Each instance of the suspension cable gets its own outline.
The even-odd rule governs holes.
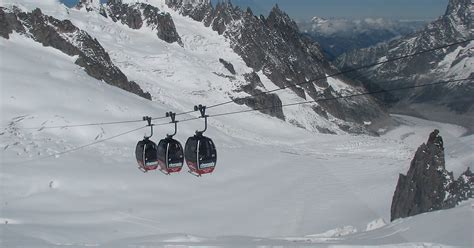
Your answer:
[[[250,95],[247,97],[253,97],[275,92],[294,87],[302,85],[316,82],[320,80],[331,78],[342,75],[377,66],[392,62],[419,55],[454,46],[469,42],[474,40],[473,38],[465,40],[429,49],[393,58],[384,60],[384,61],[374,63],[362,66],[353,68],[335,73],[317,78],[310,80],[294,84],[285,86],[275,89],[262,92],[255,94]],[[225,102],[220,103],[209,106],[206,108],[213,108],[225,105],[234,102],[233,99]]]
[[[442,81],[434,83],[422,84],[413,86],[409,86],[397,88],[379,90],[375,91],[359,93],[350,95],[331,97],[327,98],[323,98],[315,100],[286,104],[279,106],[264,107],[255,109],[250,109],[232,112],[211,115],[208,117],[216,117],[243,113],[252,112],[270,109],[282,107],[285,107],[298,105],[328,101],[345,99],[363,96],[368,95],[378,94],[390,92],[406,90],[438,85],[446,84],[454,82],[457,82],[469,80],[474,80],[474,78],[466,78],[462,79],[458,79],[454,80]]]
[[[95,145],[101,143],[120,137],[137,131],[145,128],[149,126],[141,126],[141,127],[133,129],[129,131],[125,132],[106,138],[87,144],[73,148],[64,151],[41,157],[28,160],[21,162],[15,162],[15,164],[22,164],[40,160],[42,160],[70,153]]]
[[[278,106],[272,106],[231,112],[216,114],[207,116],[210,117],[208,118],[239,114],[258,111],[282,107],[286,107],[307,104],[320,102],[337,100],[358,97],[368,95],[412,89],[425,87],[446,84],[455,82],[459,82],[469,80],[474,80],[474,78],[465,78],[463,79],[456,79],[425,84],[388,89],[360,93],[342,96],[333,97],[301,102],[291,103]],[[147,125],[116,135],[84,145],[61,152],[42,157],[29,160],[20,163],[20,164],[50,158],[77,151],[106,141],[111,140],[148,127]],[[178,122],[186,122],[201,119],[201,117],[195,117],[194,118],[184,119]],[[174,122],[165,122],[167,123],[152,124],[155,126],[162,126],[171,124]]]
[[[248,97],[254,97],[275,92],[286,89],[298,86],[315,82],[321,80],[338,76],[365,69],[396,61],[415,56],[422,54],[431,52],[447,48],[469,42],[474,40],[473,38],[441,46],[409,54],[379,62],[358,67],[342,71],[332,74],[321,77],[315,79],[294,84],[285,86],[279,88],[258,93],[247,96]],[[76,127],[97,126],[108,125],[114,125],[132,123],[138,123],[144,120],[128,120],[126,121],[106,122],[71,125],[46,126],[40,127],[32,127],[20,128],[23,129],[36,129],[39,131],[46,129],[69,128]],[[234,100],[230,100],[224,102],[208,106],[208,109],[217,107],[229,104],[234,102]],[[179,113],[175,115],[178,116],[189,114],[195,112],[194,110],[185,112]],[[162,120],[168,117],[155,117],[151,120]]]

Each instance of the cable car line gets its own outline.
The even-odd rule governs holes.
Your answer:
[[[390,92],[405,90],[425,87],[444,84],[469,80],[474,80],[474,78],[465,78],[463,79],[458,79],[454,80],[442,81],[434,83],[422,84],[414,86],[409,86],[397,88],[389,89],[385,89],[376,91],[366,92],[356,94],[326,98],[323,98],[315,100],[286,104],[279,106],[264,107],[255,109],[250,109],[232,112],[217,114],[211,115],[208,117],[216,117],[237,114],[242,113],[253,112],[263,110],[271,109],[279,107],[285,107],[305,104],[321,102],[327,101],[344,99],[358,97],[368,95]]]
[[[384,90],[375,91],[335,97],[316,99],[318,100],[300,102],[281,105],[281,107],[285,107],[319,102],[352,98],[366,95],[397,91],[445,84],[469,80],[474,80],[474,78],[466,78],[462,79],[459,79],[435,82],[437,83],[422,84],[414,86],[409,86]],[[149,125],[144,126],[119,134],[71,149],[46,156],[17,163],[15,164],[21,164],[45,159],[74,152],[88,147],[126,135],[151,126],[161,126],[174,124],[176,125],[177,121],[173,117],[171,122],[152,124],[149,117],[145,117],[140,121],[147,121]],[[207,130],[207,118],[224,116],[245,113],[274,108],[279,106],[274,106],[262,108],[237,111],[210,115],[206,115],[202,110],[204,106],[200,105],[194,107],[201,111],[201,116],[180,120],[179,122],[187,122],[205,118],[205,127],[204,131],[197,131],[195,136],[199,136],[199,133],[202,133]],[[191,173],[194,175],[199,176],[207,173],[196,173],[198,174]],[[213,143],[211,143],[210,148],[215,147]],[[214,150],[212,154],[216,154]],[[172,116],[168,115],[166,116],[170,117]]]
[[[49,155],[28,160],[22,162],[16,163],[14,164],[20,164],[27,163],[35,161],[42,160],[50,158],[55,157],[80,150],[94,145],[120,137],[140,130],[145,128],[149,126],[142,126],[138,128],[137,128],[106,138],[87,144],[73,148],[60,152],[59,152]]]
[[[200,117],[183,120],[180,122],[195,120],[204,118],[205,127],[203,131],[196,131],[194,136],[189,137],[186,142],[184,152],[184,158],[189,169],[189,173],[197,177],[200,177],[205,174],[211,174],[215,169],[217,161],[217,150],[213,140],[203,135],[207,130],[208,124],[207,119],[210,117],[215,117],[238,114],[280,107],[284,107],[312,103],[358,97],[371,94],[376,94],[418,88],[468,80],[473,78],[465,78],[418,85],[395,88],[391,89],[366,92],[349,95],[318,99],[316,100],[286,104],[279,106],[274,106],[217,114],[211,116],[206,114],[206,106],[200,105],[194,106],[194,110],[200,112]],[[182,147],[179,141],[172,139],[169,134],[166,139],[161,140],[158,147],[147,137],[142,141],[137,144],[136,153],[136,157],[140,169],[144,172],[157,169],[159,165],[161,172],[167,175],[181,171],[183,160],[183,152]],[[170,112],[166,115],[171,117],[172,121],[171,123],[175,124],[175,135],[177,122],[175,118],[177,114]],[[142,118],[148,121],[149,126],[153,127],[150,116]],[[174,142],[174,150],[169,149],[169,142]],[[177,169],[172,171],[173,167],[169,164],[176,165]]]
[[[353,68],[328,75],[314,79],[303,82],[285,86],[275,89],[266,91],[251,95],[248,97],[253,97],[275,92],[286,89],[298,86],[315,82],[321,80],[330,78],[365,69],[396,61],[415,56],[435,51],[442,49],[447,48],[469,42],[474,40],[473,38],[465,40],[429,49],[397,57],[383,61],[370,64]],[[232,99],[228,101],[213,105],[207,107],[208,109],[217,107],[225,105],[234,102]]]
[[[456,79],[436,82],[434,83],[421,84],[419,85],[402,87],[398,88],[386,89],[375,91],[366,92],[349,95],[318,99],[316,100],[300,102],[285,104],[278,106],[264,107],[256,109],[249,109],[238,111],[224,113],[220,113],[212,115],[208,115],[208,118],[218,117],[222,116],[231,115],[242,113],[252,112],[269,109],[280,107],[286,107],[298,105],[328,101],[335,100],[345,99],[363,96],[367,95],[380,94],[382,93],[398,91],[425,87],[445,84],[470,80],[474,80],[474,78],[466,78],[462,79]],[[193,117],[186,119],[181,120],[178,122],[187,122],[201,119],[203,117],[199,116],[200,117]],[[162,123],[157,125],[167,125],[172,124],[168,122],[166,123]],[[472,83],[471,81],[466,83]]]
[[[322,77],[307,81],[290,85],[275,89],[247,96],[248,97],[253,97],[266,94],[271,93],[293,87],[302,85],[337,76],[353,72],[388,63],[415,56],[422,54],[431,52],[442,49],[447,48],[469,42],[474,40],[473,38],[465,40],[425,50],[402,56],[375,63],[354,68],[343,71]],[[136,123],[144,121],[142,120],[130,120],[126,121],[105,122],[95,123],[91,123],[72,125],[45,126],[41,127],[33,127],[19,128],[22,129],[36,129],[39,131],[46,129],[69,128],[78,127],[96,126],[107,125],[114,125],[130,123]],[[207,109],[214,108],[232,103],[233,99],[228,101],[208,106],[207,105]],[[180,113],[176,113],[176,116],[186,115],[187,114],[194,113],[196,110],[189,111]],[[166,116],[164,117],[153,117],[152,120],[161,120],[167,118]]]
[[[90,123],[85,124],[65,125],[52,126],[36,127],[22,127],[19,129],[38,129],[38,131],[40,131],[44,129],[60,129],[64,128],[81,127],[93,126],[112,125],[120,124],[135,123],[141,122],[144,120],[131,120],[129,121],[122,121],[110,122]]]

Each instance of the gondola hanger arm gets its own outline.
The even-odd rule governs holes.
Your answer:
[[[150,136],[146,136],[145,134],[144,138],[147,139],[151,138],[153,135],[153,126],[155,126],[151,123],[152,119],[150,116],[144,116],[143,119],[143,121],[147,121],[147,127],[148,125],[151,129],[151,133]]]
[[[173,123],[175,128],[174,131],[174,133],[170,135],[171,134],[167,134],[167,138],[173,138],[174,134],[175,136],[177,132],[177,125],[178,121],[176,121],[176,113],[172,112],[167,112],[166,115],[166,117],[170,117],[171,118],[171,122],[169,123]]]
[[[196,105],[194,106],[194,110],[197,111],[199,110],[201,115],[200,118],[204,118],[205,122],[205,126],[204,130],[201,131],[197,130],[196,133],[198,135],[202,135],[207,129],[207,118],[210,116],[206,115],[206,106],[204,106],[200,104],[201,105]]]

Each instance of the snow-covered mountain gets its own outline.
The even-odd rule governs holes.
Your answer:
[[[322,132],[337,133],[342,131],[357,132],[366,132],[370,130],[366,123],[376,123],[389,118],[370,96],[357,98],[323,102],[301,106],[297,110],[281,109],[282,104],[321,99],[362,92],[364,88],[343,77],[324,79],[326,75],[332,74],[338,70],[326,61],[318,46],[300,34],[294,22],[276,6],[266,20],[254,17],[250,9],[243,11],[229,3],[218,3],[215,9],[208,1],[151,1],[145,2],[113,0],[102,6],[95,1],[83,0],[75,8],[92,18],[86,22],[74,13],[73,9],[61,13],[45,11],[44,19],[53,18],[57,22],[64,20],[70,21],[71,25],[97,40],[97,46],[104,46],[104,51],[122,71],[142,88],[150,93],[155,100],[160,97],[156,92],[152,92],[149,85],[163,84],[163,88],[178,84],[183,79],[197,88],[202,87],[200,82],[206,82],[201,90],[208,92],[212,101],[208,105],[231,99],[238,104],[244,104],[251,108],[274,107],[260,111],[309,130]],[[20,16],[28,15],[28,10],[22,10],[7,1],[4,11],[16,18],[5,17],[9,33],[27,24],[23,23]],[[157,63],[152,54],[148,62],[136,53],[131,53],[128,46],[150,54],[157,52],[167,56],[168,62]],[[185,27],[177,28],[174,21],[184,16],[191,16],[196,20],[191,23],[206,33]],[[155,33],[157,37],[139,35],[134,39],[128,36],[120,37],[123,28],[114,24],[117,22],[140,33]],[[156,45],[160,39],[170,44],[166,53]],[[288,90],[269,94],[260,94],[261,92],[289,86]],[[167,70],[173,73],[164,77],[163,70],[171,64],[177,67]],[[97,69],[96,79],[108,74]],[[222,90],[209,92],[205,89],[209,87],[217,87]],[[60,45],[45,43],[61,50],[66,44]],[[63,35],[64,31],[57,27],[53,32]],[[35,30],[37,25],[44,25],[39,22],[29,26]],[[195,98],[202,98],[199,94],[193,93]],[[167,94],[176,100],[177,95]],[[61,39],[60,42],[67,43],[68,39]],[[308,82],[299,86],[291,85]],[[256,98],[248,96],[259,94]],[[106,36],[110,32],[114,37]],[[152,45],[155,49],[146,49]],[[214,50],[223,51],[215,54]],[[194,50],[202,50],[198,54]],[[37,37],[31,37],[41,42]]]
[[[460,79],[474,76],[474,34],[472,14],[474,9],[472,0],[450,0],[445,15],[428,25],[420,31],[385,44],[344,54],[338,58],[338,64],[340,68],[351,68],[376,62],[440,46],[471,39],[471,41],[459,45],[382,65],[362,73],[360,76],[367,78],[369,88],[375,87],[382,88],[431,82],[446,79]],[[435,105],[436,112],[445,112],[441,106],[445,106],[452,110],[465,116],[472,116],[474,112],[474,102],[472,96],[474,92],[474,84],[462,82],[439,86],[435,86],[430,89],[414,90],[409,94],[395,94],[395,102],[404,103],[418,103],[431,106]],[[428,115],[437,115],[432,111],[426,112],[427,108],[419,112]],[[472,118],[467,123],[472,122]]]
[[[297,24],[301,31],[313,39],[320,44],[322,49],[329,59],[334,59],[344,53],[357,49],[365,48],[376,45],[380,43],[389,41],[414,32],[423,27],[427,21],[394,20],[379,18],[351,19],[337,18],[328,18],[314,17],[309,21],[302,21]]]
[[[276,88],[289,87],[294,99],[307,100],[338,96],[344,93],[359,92],[363,89],[346,78],[342,77],[327,79],[323,77],[338,71],[327,61],[318,45],[300,33],[296,23],[276,5],[266,18],[262,16],[258,17],[254,16],[251,9],[243,10],[232,5],[230,1],[219,2],[214,8],[209,0],[197,1],[166,0],[167,6],[183,15],[203,23],[206,27],[210,27],[229,40],[230,46],[242,59],[251,70],[250,75],[257,74],[264,82],[266,77]],[[307,116],[313,115],[308,110],[329,119],[337,119],[361,124],[369,120],[385,119],[383,112],[371,98],[362,98],[355,100],[332,101],[313,106],[305,111]],[[250,76],[256,80],[248,86],[241,89],[247,93],[256,95],[263,90],[254,87],[260,85],[270,89],[269,84],[260,82],[258,77]],[[263,99],[261,96],[254,100],[244,102],[251,107],[262,107],[262,103],[273,100]],[[307,121],[301,122],[298,118],[292,117],[290,122],[303,127],[307,127]],[[343,129],[352,128],[343,124],[339,126]],[[333,132],[330,130],[319,128],[323,132]],[[263,98],[274,97],[266,94]],[[302,84],[295,87],[290,87],[295,84]],[[282,98],[283,103],[287,102]]]
[[[3,0],[0,30],[8,30],[4,24],[16,23],[7,38],[0,37],[0,86],[1,90],[0,151],[0,247],[114,247],[223,246],[245,247],[266,246],[307,246],[360,245],[412,247],[442,245],[472,247],[471,220],[467,217],[472,211],[472,200],[450,210],[430,213],[387,224],[390,217],[390,203],[399,173],[405,173],[416,148],[435,127],[442,132],[446,151],[446,167],[457,176],[473,163],[474,136],[464,136],[466,128],[403,116],[392,116],[400,125],[389,130],[380,130],[382,136],[355,135],[342,132],[335,117],[322,118],[309,107],[297,106],[282,109],[286,122],[267,113],[254,112],[210,118],[207,136],[212,137],[217,146],[219,157],[215,173],[201,179],[185,173],[169,176],[153,173],[142,174],[136,167],[134,152],[136,143],[148,129],[127,133],[146,124],[131,122],[112,125],[54,128],[47,127],[91,123],[139,120],[145,115],[159,117],[168,111],[180,112],[190,110],[196,103],[213,104],[248,95],[243,88],[249,85],[245,77],[261,79],[256,89],[276,87],[263,71],[255,72],[233,48],[231,39],[167,6],[164,1],[147,0],[150,6],[158,8],[162,16],[170,15],[180,40],[168,41],[159,35],[161,28],[145,17],[145,8],[130,1],[132,13],[140,12],[140,18],[119,6],[120,11],[112,10],[110,5],[91,8],[68,8],[54,0]],[[125,75],[129,84],[133,81],[151,96],[151,101],[113,83],[112,72]],[[203,126],[202,119],[179,123],[176,138],[182,142]],[[229,104],[222,108],[208,109],[210,115],[251,108],[237,104]],[[355,89],[341,80],[327,80],[336,93]],[[275,94],[284,103],[302,100],[292,90]],[[153,140],[157,141],[173,130],[171,126],[156,126]],[[108,68],[103,75],[90,72],[89,63],[98,63]],[[341,134],[333,135],[319,133],[311,124]],[[197,112],[180,116],[178,120],[197,117]],[[293,118],[306,128],[289,123]],[[70,37],[83,42],[68,42]],[[82,57],[88,63],[79,63]]]

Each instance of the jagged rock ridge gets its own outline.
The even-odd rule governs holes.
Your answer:
[[[79,56],[75,63],[84,68],[87,74],[97,79],[148,99],[151,99],[150,94],[143,92],[141,88],[133,81],[128,81],[127,77],[122,73],[120,69],[113,64],[108,54],[96,39],[92,37],[86,32],[76,27],[68,20],[61,21],[50,16],[44,15],[39,8],[31,12],[24,12],[17,8],[9,9],[0,6],[0,35],[7,40],[11,33],[16,32],[31,38],[45,46],[53,47],[70,56]]]
[[[204,24],[230,40],[232,49],[242,57],[246,64],[256,72],[261,72],[280,88],[287,87],[303,99],[307,99],[308,95],[312,99],[340,96],[328,83],[327,79],[313,80],[317,78],[322,78],[337,71],[327,60],[322,53],[318,45],[300,33],[296,24],[290,17],[276,6],[272,10],[268,17],[256,17],[249,8],[245,11],[232,5],[229,1],[220,2],[214,7],[209,0],[194,1],[172,0],[166,0],[167,5],[180,13]],[[361,123],[384,116],[383,112],[370,97],[363,97],[358,99],[326,101],[319,103],[320,107],[316,113],[322,116],[331,115],[342,120],[355,123]],[[293,86],[303,82],[309,82],[298,86]],[[249,82],[250,86],[256,83]]]
[[[472,191],[474,184],[474,177],[469,167],[456,181],[454,178],[453,173],[446,170],[445,163],[443,140],[439,134],[439,130],[436,130],[430,134],[427,144],[422,144],[418,149],[412,161],[407,175],[400,174],[396,189],[393,198],[391,208],[391,220],[416,215],[421,213],[444,209],[455,207],[460,202],[473,197]]]
[[[474,34],[472,14],[474,8],[471,0],[450,0],[445,14],[437,20],[429,24],[423,29],[415,33],[387,43],[374,47],[358,50],[341,55],[337,60],[338,67],[343,70],[361,66],[433,48],[474,38]],[[474,42],[470,41],[456,46],[427,53],[417,56],[384,64],[363,73],[364,83],[370,88],[395,88],[444,80],[474,77]],[[474,91],[474,79],[463,82],[436,86],[408,91],[402,91],[388,95],[382,95],[381,99],[389,104],[400,103],[426,103],[436,106],[443,105],[458,113],[474,115],[474,102],[472,98]],[[361,77],[360,74],[353,77]]]

